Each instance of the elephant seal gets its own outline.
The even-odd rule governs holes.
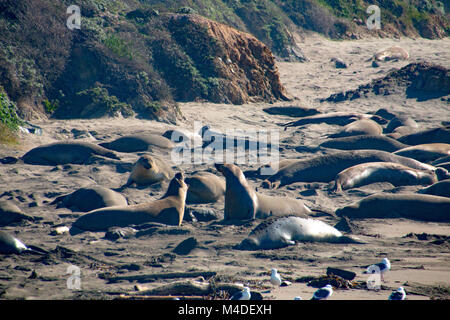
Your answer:
[[[288,216],[265,220],[252,230],[247,238],[242,241],[237,247],[237,249],[244,250],[276,249],[295,244],[295,241],[342,243],[356,243],[361,244],[362,242],[344,235],[339,231],[333,227],[319,220],[308,218],[303,218],[295,216]]]
[[[437,182],[426,188],[419,190],[418,193],[438,196],[450,198],[450,178],[448,178],[448,179]]]
[[[259,148],[271,148],[271,143],[267,141],[256,140],[256,133],[254,137],[243,134],[244,135],[228,135],[224,133],[212,130],[209,126],[203,126],[200,130],[199,134],[201,135],[203,142],[202,147],[204,148],[208,147],[216,150],[220,150],[237,147],[244,148],[245,150],[252,149],[256,151],[261,149]]]
[[[72,225],[71,233],[77,233],[77,229],[84,231],[105,231],[112,227],[126,227],[130,225],[136,225],[151,222],[156,222],[171,225],[181,226],[184,214],[186,194],[188,188],[184,181],[184,175],[181,173],[177,173],[170,183],[166,193],[162,198],[146,203],[127,206],[118,206],[99,209],[91,211],[78,218]]]
[[[381,126],[376,122],[369,119],[361,119],[363,120],[358,120],[351,123],[345,126],[339,133],[333,134],[328,137],[332,138],[337,138],[353,136],[366,135],[381,135],[383,130]]]
[[[157,134],[143,133],[142,134],[138,134],[121,137],[117,139],[110,142],[101,143],[100,145],[108,149],[113,150],[120,152],[125,152],[129,153],[133,152],[146,151],[153,146],[165,149],[171,149],[175,147],[175,144],[167,138]]]
[[[391,194],[382,193],[369,196],[353,204],[336,210],[337,216],[345,216],[351,219],[352,218],[362,219],[367,218],[402,218],[425,221],[438,222],[450,222],[450,198],[424,194]]]
[[[186,201],[187,204],[193,204],[210,203],[220,201],[224,199],[225,193],[225,188],[226,188],[224,179],[219,177],[213,173],[205,172],[199,172],[194,175],[185,179],[188,186]]]
[[[313,115],[313,116],[304,117],[296,121],[289,122],[283,125],[283,126],[287,127],[298,126],[309,124],[313,124],[324,123],[332,125],[339,125],[344,126],[353,122],[357,120],[369,119],[374,121],[380,124],[386,124],[387,122],[385,119],[377,115],[346,112],[333,112],[333,113]]]
[[[165,131],[162,136],[168,139],[174,143],[176,144],[181,143],[188,147],[201,146],[203,141],[201,136],[198,133],[192,132],[186,129],[176,128],[178,129],[173,129]]]
[[[292,117],[302,117],[314,115],[320,113],[317,109],[311,108],[307,108],[295,106],[288,106],[284,107],[283,106],[279,107],[272,107],[264,108],[263,111],[271,115],[280,115]]]
[[[30,250],[28,248],[23,242],[9,234],[5,232],[0,230],[0,254],[19,254],[25,251]]]
[[[154,156],[146,155],[142,155],[134,165],[126,184],[121,187],[121,190],[135,183],[140,186],[144,186],[171,179],[175,175],[172,169],[166,162],[159,158]]]
[[[398,163],[384,162],[371,162],[367,163],[364,163],[345,169],[336,176],[334,190],[339,192],[343,190],[349,189],[378,182],[388,182],[395,186],[410,185],[430,185],[438,181],[447,177],[450,177],[447,171],[441,168],[437,168],[435,171],[427,170],[419,170],[408,167]]]
[[[404,135],[398,138],[397,140],[402,143],[409,145],[415,145],[433,143],[445,143],[450,144],[450,126],[443,126],[445,127],[440,127],[422,131],[417,132],[410,134]]]
[[[38,254],[46,254],[49,252],[36,246],[27,246],[21,241],[15,237],[4,231],[0,230],[0,254],[20,254],[24,252],[28,252]]]
[[[275,216],[294,215],[303,217],[307,217],[311,212],[309,208],[305,206],[301,200],[295,199],[277,197],[259,194],[254,191],[250,186],[240,168],[233,164],[215,164],[217,170],[225,176],[226,182],[224,220],[245,220],[259,218],[266,218],[270,216]]]
[[[409,59],[409,55],[407,51],[404,49],[400,47],[396,46],[393,46],[386,49],[382,50],[378,52],[374,55],[373,59],[377,61],[402,60],[406,60]]]
[[[389,121],[384,131],[384,133],[390,133],[394,132],[397,128],[402,127],[408,127],[415,128],[415,129],[419,127],[416,121],[410,117],[406,115],[397,115]]]
[[[32,217],[25,214],[16,206],[14,202],[6,200],[0,200],[0,227],[3,226],[7,226],[11,224],[20,222],[25,220],[29,221],[33,221],[34,219]]]
[[[432,170],[434,167],[409,158],[403,157],[383,151],[373,150],[356,150],[352,151],[344,151],[332,154],[317,156],[311,159],[299,160],[287,166],[282,168],[275,174],[263,181],[262,186],[265,188],[278,188],[285,185],[297,182],[329,182],[335,179],[336,175],[347,168],[363,163],[372,162],[392,162],[401,164],[416,169]]]
[[[84,164],[92,155],[98,155],[113,159],[120,160],[120,158],[113,152],[98,145],[86,142],[73,141],[69,142],[57,142],[37,147],[27,152],[22,158],[23,162],[28,164],[43,165],[53,165],[51,166],[67,164]]]
[[[359,136],[354,136],[332,139],[326,141],[320,144],[321,147],[344,150],[365,150],[363,149],[379,150],[389,152],[393,152],[409,146],[401,143],[396,140],[386,136],[382,135],[361,135]]]
[[[95,185],[89,187],[81,188],[69,194],[58,197],[50,204],[57,204],[57,208],[63,207],[70,208],[75,208],[81,211],[86,212],[101,208],[115,206],[127,206],[127,201],[125,197],[119,193],[102,186]]]
[[[394,154],[402,156],[407,157],[423,162],[430,162],[439,158],[450,155],[450,144],[442,143],[433,143],[429,144],[424,144],[412,146],[401,149],[394,152]]]

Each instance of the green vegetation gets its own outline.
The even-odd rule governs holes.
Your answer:
[[[334,39],[339,39],[363,35],[366,30],[364,23],[368,16],[366,8],[373,3],[381,8],[383,31],[398,35],[415,36],[419,35],[429,38],[450,36],[450,26],[448,19],[449,1],[423,0],[184,0],[33,0],[8,1],[0,5],[0,83],[11,100],[18,102],[18,112],[22,111],[21,101],[31,102],[26,105],[42,105],[49,116],[61,118],[86,117],[120,114],[129,115],[133,111],[142,116],[153,119],[160,119],[180,112],[175,101],[191,101],[195,99],[204,99],[216,102],[230,101],[223,97],[224,84],[214,59],[223,55],[223,49],[205,29],[184,19],[170,19],[175,15],[182,17],[200,15],[252,34],[267,45],[278,58],[291,61],[304,59],[292,36],[292,31],[313,30]],[[66,26],[67,15],[62,14],[72,3],[81,6],[81,30],[69,30]]]
[[[15,104],[10,101],[6,93],[4,92],[2,87],[0,87],[0,144],[8,144],[6,145],[15,144],[19,141],[18,140],[16,133],[20,124],[22,124],[22,120],[18,116],[16,112],[16,108]]]

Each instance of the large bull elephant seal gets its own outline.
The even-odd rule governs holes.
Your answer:
[[[216,164],[216,169],[225,176],[226,180],[224,220],[243,220],[259,218],[266,218],[273,215],[275,216],[294,215],[303,217],[307,217],[311,212],[309,208],[305,206],[301,200],[295,199],[275,197],[256,193],[248,183],[241,169],[235,165],[231,164]]]
[[[171,225],[180,226],[183,220],[186,195],[188,188],[184,181],[184,175],[181,173],[177,173],[170,183],[167,192],[161,199],[152,201],[147,203],[127,206],[120,206],[98,209],[87,213],[77,219],[72,226],[71,233],[75,234],[80,231],[105,231],[112,227],[126,227],[130,225],[137,225],[149,222],[156,222]]]

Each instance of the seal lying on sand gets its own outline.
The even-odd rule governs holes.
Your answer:
[[[422,162],[430,162],[439,158],[450,155],[450,144],[442,143],[433,143],[429,144],[424,144],[407,147],[394,152],[394,154],[415,159]]]
[[[257,140],[256,134],[252,137],[244,135],[228,135],[220,132],[214,131],[208,126],[201,127],[199,134],[201,135],[203,142],[202,147],[204,148],[208,147],[220,150],[237,147],[243,148],[246,150],[251,149],[256,151],[262,148],[271,148],[271,144],[267,137],[266,141],[261,140]]]
[[[181,225],[184,213],[186,193],[188,188],[184,181],[184,177],[182,173],[177,173],[170,183],[167,192],[161,199],[152,201],[147,203],[127,206],[120,206],[98,209],[87,213],[80,217],[74,222],[71,233],[77,233],[77,229],[88,231],[105,231],[111,227],[126,227],[133,224],[137,225],[148,222],[155,222],[179,226]]]
[[[369,162],[350,167],[344,170],[338,174],[335,180],[335,185],[334,190],[339,191],[349,189],[377,182],[388,182],[395,186],[408,185],[429,185],[446,178],[450,176],[446,170],[442,168],[438,168],[434,171],[430,170],[419,170],[408,167],[398,163],[384,162]]]
[[[345,126],[339,133],[333,134],[328,137],[332,138],[336,138],[353,136],[364,135],[370,135],[374,136],[377,135],[381,135],[383,130],[381,126],[376,122],[369,119],[364,119],[362,120],[358,120],[351,123]]]
[[[102,143],[100,145],[108,149],[114,150],[120,152],[133,152],[146,151],[153,146],[165,149],[171,149],[175,147],[175,144],[167,138],[160,135],[147,133],[141,133],[143,134],[138,134],[121,137],[115,140],[110,142]]]
[[[378,52],[374,55],[373,59],[377,61],[402,60],[406,60],[409,59],[409,55],[407,51],[404,49],[400,47],[396,46],[393,46],[386,49],[382,50]]]
[[[100,186],[92,186],[90,187],[81,188],[67,195],[64,195],[56,198],[51,204],[58,204],[57,208],[63,207],[70,208],[74,207],[81,211],[86,212],[101,208],[115,206],[127,206],[127,201],[123,195],[110,189]]]
[[[317,109],[311,108],[307,108],[295,106],[288,106],[284,107],[282,106],[280,107],[274,107],[264,108],[263,111],[269,114],[274,115],[282,115],[292,117],[302,117],[314,115],[320,113]]]
[[[448,179],[440,181],[431,185],[426,188],[419,190],[418,193],[423,194],[433,195],[450,198],[450,178],[448,178]]]
[[[382,193],[369,196],[353,204],[336,210],[337,216],[345,216],[349,218],[404,218],[423,221],[446,222],[450,222],[450,198],[424,194],[390,194]]]
[[[142,155],[134,165],[126,184],[121,187],[121,190],[135,183],[140,186],[144,186],[163,181],[171,179],[174,175],[172,168],[167,164],[167,162],[157,157],[148,155]]]
[[[319,220],[308,218],[304,218],[291,216],[270,219],[264,221],[251,231],[248,237],[241,242],[236,249],[245,250],[276,249],[295,244],[295,241],[324,242],[337,243],[363,243],[344,235],[339,231],[333,227]]]
[[[329,182],[335,179],[336,175],[347,168],[363,163],[372,162],[392,162],[401,164],[416,169],[432,170],[434,167],[409,158],[399,156],[384,151],[372,150],[356,150],[354,151],[344,151],[333,154],[317,156],[310,159],[300,160],[282,168],[275,174],[263,181],[262,186],[266,188],[278,188],[285,185],[297,182]]]
[[[225,193],[225,189],[226,187],[224,179],[219,177],[213,173],[205,172],[199,172],[194,175],[185,179],[188,186],[186,201],[187,204],[191,204],[210,203],[219,201],[224,199]]]
[[[17,223],[25,220],[29,221],[33,221],[34,219],[32,217],[25,214],[21,211],[19,207],[17,207],[13,201],[5,200],[0,200],[0,226],[5,226],[9,225],[13,223]]]
[[[240,168],[232,164],[215,164],[217,170],[225,176],[226,180],[224,220],[228,220],[232,219],[243,220],[259,218],[266,218],[273,215],[277,216],[290,215],[294,215],[303,217],[307,217],[312,211],[305,206],[301,200],[269,196],[256,193],[250,186]]]
[[[354,136],[332,139],[326,141],[319,145],[322,147],[344,150],[361,150],[366,149],[379,150],[389,152],[393,152],[409,146],[404,144],[403,144],[392,138],[381,135],[362,135],[358,136]]]
[[[92,155],[98,155],[118,160],[121,159],[113,152],[100,146],[86,142],[72,141],[74,142],[57,142],[37,147],[27,152],[21,159],[27,164],[46,165],[80,164],[84,164]]]
[[[440,127],[422,131],[402,136],[398,138],[399,142],[409,145],[415,145],[433,143],[445,143],[450,144],[450,126],[446,126],[444,127]]]
[[[301,118],[301,119],[284,124],[285,127],[299,126],[309,124],[315,124],[322,123],[339,125],[344,126],[348,124],[357,120],[370,119],[380,124],[384,124],[388,122],[385,119],[377,115],[369,114],[354,113],[342,112],[334,112],[332,113],[324,114],[320,114]]]

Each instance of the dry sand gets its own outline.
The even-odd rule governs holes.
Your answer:
[[[103,239],[104,232],[88,232],[73,236],[67,234],[55,236],[49,234],[59,225],[70,226],[81,213],[48,204],[58,196],[88,185],[97,184],[111,188],[117,188],[126,182],[129,173],[126,168],[138,159],[140,153],[120,154],[125,166],[103,163],[52,167],[20,164],[0,165],[0,199],[13,199],[25,213],[42,219],[37,222],[3,228],[28,244],[38,245],[52,251],[59,245],[77,253],[63,252],[46,259],[32,255],[0,255],[0,299],[111,299],[122,293],[133,292],[135,283],[123,282],[109,284],[102,278],[102,274],[125,275],[151,274],[164,272],[215,271],[224,280],[250,285],[253,290],[262,292],[265,299],[293,299],[296,295],[309,300],[316,288],[294,281],[300,277],[324,275],[327,267],[340,267],[357,273],[356,280],[366,281],[368,276],[361,272],[370,264],[379,262],[384,257],[388,257],[393,265],[381,290],[377,291],[364,289],[336,290],[330,299],[387,299],[391,291],[403,285],[408,293],[407,300],[449,297],[450,275],[450,243],[434,244],[430,241],[403,237],[409,233],[423,233],[450,236],[450,224],[417,222],[404,219],[371,219],[355,221],[358,228],[357,236],[368,244],[362,245],[351,245],[316,243],[300,243],[287,248],[265,251],[239,251],[232,249],[260,222],[254,221],[238,226],[223,225],[217,222],[184,222],[181,227],[139,238],[121,239],[115,242]],[[306,63],[278,63],[282,81],[295,100],[291,102],[279,102],[276,106],[292,105],[315,108],[323,112],[343,111],[374,112],[380,108],[410,114],[423,129],[438,126],[442,120],[450,121],[450,107],[441,98],[422,102],[399,95],[356,100],[339,103],[318,102],[333,93],[351,89],[385,75],[390,69],[402,67],[413,61],[424,60],[450,67],[450,40],[381,39],[350,41],[331,41],[315,35],[306,38],[300,45],[310,61]],[[179,125],[193,131],[193,121],[200,121],[218,130],[260,128],[280,130],[281,143],[285,145],[281,154],[282,158],[306,158],[314,155],[314,148],[338,130],[339,126],[319,124],[290,128],[285,132],[278,124],[293,120],[286,116],[269,115],[261,110],[269,104],[253,103],[242,106],[193,102],[180,104],[185,118]],[[124,135],[146,131],[161,133],[175,126],[159,122],[134,119],[101,119],[35,122],[43,128],[43,136],[24,135],[24,141],[19,148],[0,148],[0,157],[22,155],[28,150],[41,144],[68,139],[76,139],[100,143]],[[366,196],[380,191],[410,193],[419,190],[419,186],[395,188],[388,184],[375,184],[337,194],[329,193],[327,183],[296,183],[275,191],[260,188],[259,192],[303,199],[308,206],[332,211]],[[410,61],[386,62],[373,69],[367,59],[379,50],[397,44],[410,52]],[[145,188],[132,187],[123,191],[130,204],[156,199],[164,193],[166,184]],[[199,247],[186,256],[174,255],[162,260],[163,254],[170,253],[177,244],[188,237],[196,237]],[[81,290],[68,290],[66,269],[72,264],[81,269]],[[291,286],[273,289],[268,281],[272,267],[278,268],[282,277],[293,282]],[[188,173],[198,170],[214,170],[210,164],[196,165],[184,164],[178,167]],[[330,61],[331,57],[338,57],[350,64],[348,69],[336,69]],[[143,284],[149,289],[174,280],[160,280]],[[223,212],[223,203],[200,206]],[[338,220],[330,216],[316,217],[334,225]],[[258,188],[262,180],[249,179],[251,185]],[[312,147],[301,152],[294,151],[297,146]],[[169,161],[170,153],[159,154]],[[37,277],[30,277],[35,270]]]

